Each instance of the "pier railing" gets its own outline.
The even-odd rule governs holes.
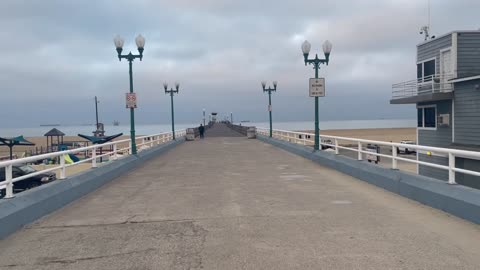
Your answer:
[[[327,135],[320,135],[320,145],[330,148],[338,155],[341,149],[357,153],[357,160],[361,161],[366,156],[382,157],[391,159],[390,169],[398,169],[398,161],[402,161],[406,162],[440,169],[448,171],[448,184],[456,184],[455,175],[456,172],[480,177],[480,172],[457,167],[455,161],[456,157],[478,160],[480,160],[480,152],[445,148],[433,147],[418,145],[397,143],[344,137]],[[305,145],[314,145],[314,134],[306,132],[298,132],[274,129],[272,133],[273,138],[279,139],[293,143]],[[435,163],[402,157],[398,155],[398,148],[404,148],[413,149],[418,153],[444,157],[448,159],[448,165],[442,165]],[[391,149],[391,154],[380,153],[373,151],[368,151],[367,145],[385,146]],[[265,136],[269,136],[269,128],[257,128],[257,133]],[[344,146],[345,142],[348,142],[349,146]]]
[[[118,159],[131,155],[131,139],[124,139],[101,144],[97,144],[85,147],[28,157],[0,162],[0,169],[4,168],[5,172],[5,180],[0,182],[0,192],[4,193],[4,198],[12,198],[14,183],[49,172],[57,172],[59,176],[56,178],[62,180],[67,178],[66,172],[66,168],[85,163],[90,163],[92,168],[96,168],[99,164],[99,159],[108,158],[108,161],[114,162]],[[174,138],[172,132],[166,132],[145,136],[140,136],[136,137],[137,148],[139,152],[170,141]],[[45,160],[57,160],[56,164],[52,167],[14,178],[13,169],[14,165],[22,165],[40,162]],[[86,158],[71,164],[66,164],[66,156],[70,154],[76,154],[78,153],[85,153]],[[177,130],[174,135],[178,138],[186,135],[186,130]],[[104,147],[110,147],[106,151]]]

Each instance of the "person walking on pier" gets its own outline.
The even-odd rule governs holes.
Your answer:
[[[205,127],[201,124],[199,128],[200,138],[203,139],[204,137]]]

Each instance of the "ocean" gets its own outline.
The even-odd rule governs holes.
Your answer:
[[[381,120],[353,120],[331,121],[321,121],[319,124],[321,130],[342,129],[382,128],[414,128],[416,125],[416,119],[383,119]],[[46,132],[55,127],[43,126],[36,127],[16,128],[0,128],[0,137],[12,137],[22,135],[26,137],[43,136]],[[314,121],[297,121],[295,122],[273,122],[273,129],[294,130],[314,130]],[[169,132],[172,126],[168,124],[158,124],[144,125],[140,124],[135,127],[137,135],[147,135],[164,132]],[[74,136],[78,134],[91,135],[95,128],[91,125],[75,126],[55,126],[67,136]],[[107,125],[105,127],[106,135],[111,135],[121,133],[125,135],[130,135],[130,125],[118,125],[120,126]],[[249,122],[241,124],[245,126],[254,126],[268,128],[269,122]],[[183,129],[196,126],[199,124],[176,124],[174,129]]]

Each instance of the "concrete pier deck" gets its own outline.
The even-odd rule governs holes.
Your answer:
[[[145,163],[142,167],[119,178],[85,197],[5,239],[0,242],[0,269],[295,269],[480,269],[480,227],[437,210],[419,204],[256,140],[249,140],[219,125],[207,132],[206,139],[184,143],[164,155]]]

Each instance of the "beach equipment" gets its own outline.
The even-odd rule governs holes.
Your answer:
[[[66,164],[73,164],[74,162],[67,153],[65,156],[64,154],[64,159]]]
[[[69,154],[70,159],[74,162],[79,162],[80,160],[81,159],[76,156],[72,154]]]
[[[56,128],[54,128],[52,129],[43,135],[46,137],[47,137],[47,152],[51,152],[60,151],[60,146],[63,145],[63,141],[65,134]],[[54,138],[56,138],[56,144],[54,144]],[[56,146],[56,149],[54,149],[54,146]]]
[[[30,146],[34,146],[35,144],[27,140],[22,136],[17,136],[19,137],[9,138],[4,138],[0,137],[0,145],[4,145],[9,147],[10,153],[9,152],[10,160],[14,159],[13,158],[13,147],[19,145]]]

